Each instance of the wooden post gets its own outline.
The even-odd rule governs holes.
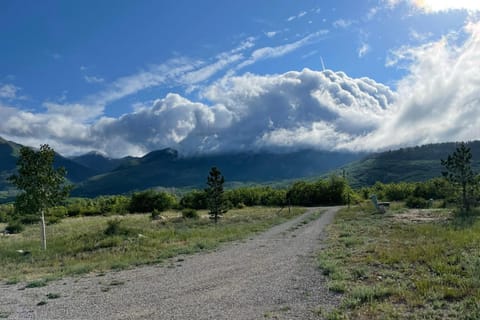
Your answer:
[[[43,208],[41,211],[41,236],[42,246],[43,250],[46,250],[47,247],[46,242],[46,233],[45,216]]]

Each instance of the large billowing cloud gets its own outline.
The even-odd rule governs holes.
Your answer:
[[[480,139],[480,24],[469,23],[465,29],[469,36],[463,44],[456,46],[456,36],[446,37],[439,41],[427,44],[416,48],[404,47],[392,53],[391,64],[398,63],[408,59],[409,74],[399,82],[397,91],[398,101],[389,108],[390,111],[379,128],[346,144],[345,147],[355,149],[368,149],[372,146],[379,148],[389,148],[407,145],[412,145],[450,141],[473,140]]]
[[[234,77],[226,77],[203,90],[203,98],[211,102],[210,105],[191,101],[177,94],[169,94],[163,99],[156,101],[151,108],[145,108],[117,119],[103,119],[92,128],[92,133],[107,143],[103,146],[109,154],[113,154],[119,151],[117,144],[123,142],[130,147],[134,146],[144,152],[161,147],[170,146],[180,149],[184,153],[233,151],[279,148],[302,148],[307,147],[331,149],[379,126],[389,104],[394,101],[395,95],[385,86],[367,78],[353,79],[340,72],[325,71],[321,72],[306,69],[300,72],[291,72],[281,75],[261,76],[250,74]],[[110,137],[115,137],[116,143],[109,147]]]

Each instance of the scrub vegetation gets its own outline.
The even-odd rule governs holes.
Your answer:
[[[166,211],[161,214],[162,219],[153,220],[149,214],[135,214],[111,216],[87,216],[64,219],[55,224],[48,226],[49,247],[43,252],[39,245],[39,224],[27,225],[23,233],[0,237],[0,255],[2,259],[0,266],[0,279],[10,283],[15,283],[21,280],[34,279],[33,285],[66,275],[71,275],[122,269],[146,264],[161,263],[167,259],[179,255],[214,249],[224,242],[246,238],[254,233],[262,231],[272,226],[286,221],[304,212],[302,208],[283,209],[277,208],[252,207],[241,209],[232,209],[215,225],[209,220],[207,210],[198,211],[199,219],[183,218],[180,211]]]
[[[450,209],[410,209],[403,207],[402,203],[393,204],[393,208],[385,214],[378,214],[372,204],[365,204],[342,210],[328,230],[327,248],[318,255],[318,262],[323,274],[327,276],[329,290],[342,295],[342,303],[338,308],[326,315],[328,319],[480,319],[480,220],[475,216],[466,217],[454,215]]]

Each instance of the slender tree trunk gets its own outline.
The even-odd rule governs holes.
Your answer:
[[[47,246],[46,243],[46,230],[45,219],[44,210],[42,210],[41,213],[41,236],[42,246],[43,250],[46,250]]]
[[[469,205],[467,199],[467,188],[466,183],[463,183],[462,186],[462,193],[463,207],[465,211],[465,213],[468,213],[469,211]]]

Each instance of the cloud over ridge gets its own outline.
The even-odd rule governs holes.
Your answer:
[[[176,148],[186,154],[206,152],[243,151],[278,148],[298,148],[302,147],[334,149],[336,145],[347,142],[350,138],[377,128],[388,107],[395,99],[395,94],[387,87],[368,78],[352,79],[342,72],[324,71],[315,71],[305,69],[299,72],[289,72],[284,74],[263,76],[248,74],[223,78],[204,89],[201,96],[212,104],[195,102],[174,93],[167,94],[165,98],[157,100],[152,106],[116,119],[104,119],[93,126],[91,131],[98,141],[105,139],[103,146],[110,155],[118,152],[118,142],[144,152],[168,146]],[[115,137],[116,144],[107,143],[109,137]]]
[[[406,68],[406,74],[393,89],[368,77],[354,78],[341,71],[303,69],[279,74],[236,73],[243,64],[287,53],[322,36],[320,31],[283,46],[254,49],[253,39],[248,40],[238,48],[220,55],[210,64],[199,61],[176,61],[121,78],[105,86],[106,90],[89,97],[86,102],[65,104],[44,102],[45,112],[37,112],[13,108],[13,101],[19,89],[11,85],[0,85],[0,136],[32,146],[48,143],[61,153],[70,154],[98,150],[111,156],[140,155],[156,149],[172,147],[184,154],[216,152],[268,150],[287,150],[305,148],[333,150],[371,151],[427,143],[480,139],[480,31],[480,23],[471,22],[460,32],[417,46],[404,46],[391,51],[387,66]],[[118,117],[106,117],[103,112],[105,105],[131,94],[167,83],[172,79],[184,86],[196,86],[196,95],[171,91],[150,104]],[[232,69],[214,82],[205,81],[227,68]]]

